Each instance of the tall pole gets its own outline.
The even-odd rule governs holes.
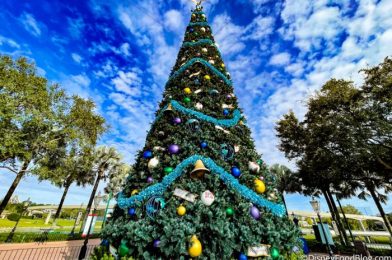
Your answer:
[[[317,213],[318,218],[320,222],[322,230],[322,234],[323,233],[327,248],[329,256],[330,256],[330,259],[333,259],[333,252],[329,244],[328,239],[326,234],[326,230],[325,232],[321,217],[319,213]]]
[[[94,207],[91,222],[90,220],[88,231],[85,238],[84,243],[81,249],[78,259],[80,260],[85,259],[87,250],[87,246],[89,238],[90,232],[92,226],[94,215],[96,211],[96,207]]]
[[[113,193],[111,192],[110,191],[109,195],[105,211],[104,216],[103,222],[102,225],[101,229],[102,227],[102,230],[105,226],[106,221],[107,217],[107,214],[110,201],[112,199]]]

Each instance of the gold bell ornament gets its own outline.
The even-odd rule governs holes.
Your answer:
[[[201,255],[202,251],[202,245],[200,241],[198,239],[196,235],[193,235],[190,240],[191,245],[188,250],[189,255],[192,257],[197,257]]]
[[[203,163],[200,159],[196,161],[195,166],[191,173],[191,178],[202,178],[204,175],[204,173],[209,172],[209,169],[206,168]]]
[[[173,109],[171,103],[169,103],[169,104],[165,110],[163,111],[166,112],[173,112]]]

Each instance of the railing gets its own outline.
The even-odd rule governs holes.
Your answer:
[[[52,247],[32,248],[20,249],[0,250],[0,259],[3,260],[71,260],[78,259],[79,254],[82,246],[66,246],[64,247]],[[91,245],[87,247],[86,260],[91,255],[94,249],[98,245]]]
[[[11,243],[25,243],[32,242],[43,243],[51,241],[61,241],[74,240],[83,239],[81,235],[81,233],[76,233],[72,235],[67,231],[55,231],[41,230],[40,232],[19,233],[19,232],[15,233],[12,237]],[[0,233],[0,244],[5,243],[9,234],[10,233]],[[99,233],[93,233],[95,234],[91,235],[92,238],[99,237]]]

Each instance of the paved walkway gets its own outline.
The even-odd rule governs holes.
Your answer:
[[[63,241],[40,243],[22,243],[4,244],[0,244],[0,259],[3,260],[72,260],[77,259],[81,248],[83,244],[83,240],[75,240],[73,241]],[[87,256],[92,252],[94,247],[98,246],[100,243],[100,239],[90,239],[88,246]]]

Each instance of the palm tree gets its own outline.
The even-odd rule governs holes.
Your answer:
[[[92,168],[96,175],[96,179],[94,185],[89,201],[87,205],[86,211],[84,219],[87,217],[90,212],[91,208],[98,186],[101,179],[106,179],[107,177],[115,174],[123,163],[121,161],[122,157],[117,151],[114,147],[101,146],[101,147],[96,148],[94,155],[93,164]]]
[[[281,195],[282,193],[282,200],[286,209],[286,212],[288,212],[287,209],[286,200],[285,202],[284,192],[292,193],[297,192],[301,192],[302,188],[298,178],[297,177],[295,173],[291,171],[288,167],[287,167],[283,165],[275,164],[270,167],[270,172],[274,174],[276,178],[277,182],[277,188]]]

